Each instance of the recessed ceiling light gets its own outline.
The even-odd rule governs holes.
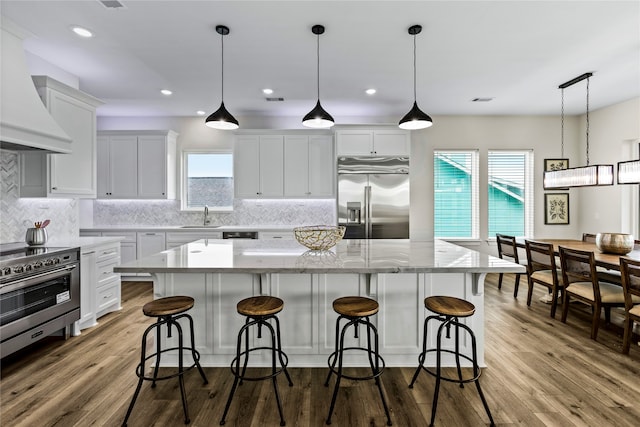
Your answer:
[[[162,89],[160,92],[164,95],[168,96],[171,95],[172,95],[172,91],[167,89]]]
[[[372,95],[376,93],[376,89],[372,88],[370,88],[365,91],[367,95]]]
[[[266,88],[262,90],[264,94],[269,95],[273,93],[273,90],[268,88]]]
[[[202,116],[206,114],[206,112],[201,110],[199,110],[195,113],[198,115]]]
[[[93,33],[89,30],[83,27],[79,26],[70,26],[71,30],[77,35],[82,37],[87,38],[93,37]]]

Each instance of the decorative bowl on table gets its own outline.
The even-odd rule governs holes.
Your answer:
[[[633,235],[624,233],[598,233],[596,236],[596,246],[600,252],[605,253],[612,254],[625,255],[632,251],[634,247],[634,239]]]
[[[334,246],[343,238],[346,228],[345,226],[316,225],[314,226],[306,226],[294,228],[294,236],[299,243],[312,250],[321,251],[330,249]]]

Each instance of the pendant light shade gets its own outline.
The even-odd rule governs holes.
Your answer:
[[[408,33],[413,36],[414,40],[413,57],[413,74],[414,104],[410,111],[400,120],[399,125],[401,129],[415,130],[427,128],[433,125],[433,121],[430,116],[423,112],[417,105],[416,86],[416,35],[420,33],[422,29],[421,25],[414,25],[408,28]]]
[[[229,34],[229,28],[223,25],[216,25],[216,32],[221,35],[222,56],[221,66],[222,72],[221,99],[222,97],[221,105],[218,110],[211,114],[205,121],[206,126],[216,129],[225,130],[231,130],[238,129],[240,123],[229,113],[224,104],[224,36]]]
[[[331,128],[334,124],[334,119],[321,105],[319,98],[320,93],[319,86],[319,65],[320,61],[319,52],[319,36],[324,33],[325,29],[323,25],[314,25],[311,32],[317,36],[317,102],[314,108],[309,113],[304,116],[302,123],[304,127],[319,128]]]
[[[640,183],[640,160],[633,160],[629,161],[618,162],[617,166],[618,170],[617,175],[617,184],[636,184]]]
[[[586,166],[544,172],[544,189],[559,189],[575,187],[598,186],[606,186],[613,185],[614,181],[614,176],[613,165],[589,165],[589,78],[594,74],[590,73],[585,73],[573,79],[560,85],[559,88],[564,89],[583,80],[587,79],[586,90]]]

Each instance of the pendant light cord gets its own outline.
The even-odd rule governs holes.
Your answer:
[[[222,103],[224,100],[224,34],[221,34],[221,54],[222,58],[221,63],[221,97]]]
[[[416,81],[416,33],[412,36],[414,37],[413,44],[413,77],[414,83],[413,81],[414,91],[414,103],[417,102]]]
[[[589,166],[589,128],[590,124],[589,115],[589,86],[590,78],[587,78],[586,91],[586,165]]]
[[[564,118],[564,88],[562,88],[561,93],[561,158],[564,158],[564,123],[565,125]]]
[[[319,64],[320,60],[319,51],[319,38],[320,34],[316,34],[317,38],[317,98],[319,101],[319,92],[320,94],[319,85]]]

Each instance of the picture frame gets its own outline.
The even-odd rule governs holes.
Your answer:
[[[544,172],[550,171],[569,169],[569,158],[556,158],[554,159],[544,159]]]
[[[544,195],[545,217],[545,224],[550,225],[569,225],[569,193],[547,193]]]

